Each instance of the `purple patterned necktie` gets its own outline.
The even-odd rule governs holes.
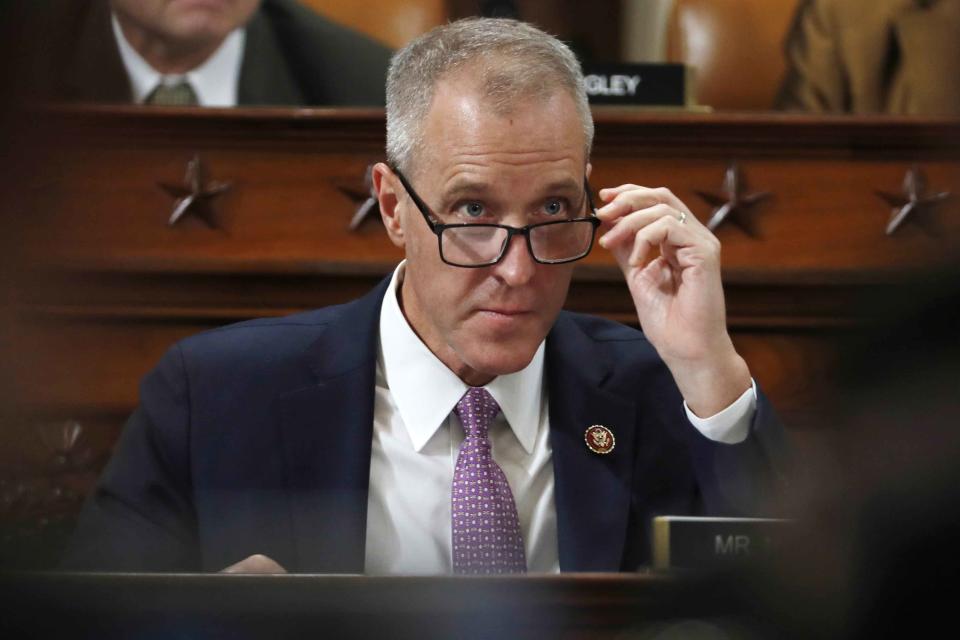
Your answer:
[[[454,574],[488,574],[521,573],[526,571],[524,545],[515,503],[505,476],[492,457],[488,431],[490,424],[500,411],[498,404],[486,390],[478,386],[468,389],[454,410],[463,424],[466,437],[459,450],[452,487],[452,537]]]

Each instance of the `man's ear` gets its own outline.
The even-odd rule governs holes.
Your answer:
[[[592,165],[593,164],[588,161],[586,165],[586,169],[585,172],[587,179],[589,179],[591,175],[592,171]]]
[[[401,187],[399,181],[388,166],[382,162],[374,165],[372,172],[373,185],[376,194],[383,223],[389,237],[396,247],[405,248],[405,238],[400,218],[398,206],[400,195],[398,191]]]

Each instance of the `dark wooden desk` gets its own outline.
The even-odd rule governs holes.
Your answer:
[[[633,637],[653,627],[695,618],[727,626],[746,612],[731,589],[722,590],[723,582],[710,578],[679,579],[663,575],[594,575],[499,578],[318,576],[259,576],[115,574],[52,574],[0,576],[0,631],[13,632],[8,637],[128,638],[133,637],[276,638],[529,638],[570,639]]]
[[[383,158],[384,114],[377,110],[155,110],[119,107],[40,110],[25,117],[9,152],[3,224],[4,293],[1,378],[0,519],[19,538],[69,520],[109,453],[123,422],[137,402],[137,382],[173,341],[204,329],[256,316],[277,315],[350,300],[370,289],[402,258],[374,217],[354,232],[347,227],[365,191],[364,168]],[[591,182],[595,188],[627,182],[669,186],[705,221],[713,209],[697,192],[720,192],[727,167],[736,162],[746,183],[746,194],[767,190],[771,195],[744,214],[752,233],[730,223],[720,226],[729,323],[736,345],[798,439],[822,427],[815,406],[832,369],[834,344],[869,321],[867,300],[895,296],[914,279],[952,261],[960,244],[960,121],[874,118],[813,118],[783,115],[699,115],[598,110]],[[610,255],[598,248],[577,268],[566,307],[635,324],[631,300]],[[181,183],[189,159],[202,157],[211,180],[231,183],[231,189],[211,203],[211,226],[191,215],[168,227],[173,200],[157,183]],[[899,192],[906,172],[915,166],[924,172],[931,192],[954,190],[953,198],[912,218],[891,236],[884,234],[891,208],[875,191]]]

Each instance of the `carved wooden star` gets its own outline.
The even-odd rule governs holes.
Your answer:
[[[747,215],[753,206],[771,196],[771,192],[761,192],[749,194],[745,193],[747,189],[746,181],[737,163],[732,163],[726,168],[722,188],[722,195],[703,191],[695,190],[695,193],[714,208],[706,227],[713,231],[728,219],[739,227],[746,233],[753,237],[757,235],[751,217]]]
[[[172,213],[167,223],[171,227],[186,215],[191,214],[199,218],[211,228],[217,228],[213,215],[211,204],[213,199],[230,189],[231,183],[212,181],[207,181],[208,173],[206,167],[199,155],[195,155],[188,163],[183,185],[174,185],[167,183],[157,183],[161,188],[176,199]]]
[[[75,420],[67,420],[61,423],[45,423],[37,427],[41,442],[44,447],[53,457],[53,463],[57,468],[84,469],[93,460],[94,452],[88,445],[84,427]]]
[[[875,189],[876,194],[893,208],[886,229],[886,234],[891,235],[915,212],[919,213],[930,208],[952,196],[950,192],[941,192],[927,195],[926,191],[927,187],[925,174],[917,165],[913,165],[906,173],[903,180],[902,195],[892,194]]]
[[[373,165],[367,165],[361,187],[355,183],[347,185],[337,185],[337,189],[351,200],[357,207],[348,226],[350,231],[355,231],[370,217],[378,218],[378,203],[373,185],[372,174]]]

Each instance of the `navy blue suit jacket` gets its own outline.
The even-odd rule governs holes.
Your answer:
[[[379,312],[386,281],[367,296],[344,305],[278,319],[255,320],[200,334],[174,345],[141,385],[141,403],[126,427],[114,455],[83,512],[65,565],[73,569],[178,571],[219,570],[254,553],[265,553],[293,572],[363,572]],[[742,514],[752,512],[774,485],[783,432],[762,396],[749,439],[738,445],[717,444],[703,437],[685,418],[680,394],[668,370],[641,332],[597,318],[562,312],[547,339],[545,377],[548,385],[561,570],[570,571],[630,571],[649,560],[649,519],[656,514]],[[616,434],[615,450],[600,456],[586,448],[583,432],[593,424],[604,424]]]

